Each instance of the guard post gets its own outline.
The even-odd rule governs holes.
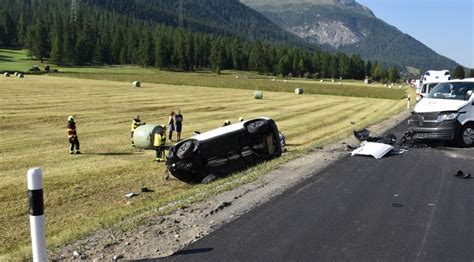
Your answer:
[[[30,168],[27,173],[28,190],[29,208],[29,214],[31,235],[33,262],[46,262],[47,260],[45,232],[44,205],[43,200],[42,175],[42,170],[39,168]]]

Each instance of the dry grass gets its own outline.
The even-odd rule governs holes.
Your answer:
[[[163,181],[164,165],[153,162],[155,152],[135,150],[130,147],[129,132],[132,117],[139,113],[146,123],[165,123],[169,111],[180,109],[184,116],[184,137],[190,136],[194,130],[205,131],[222,125],[225,118],[235,122],[241,116],[247,119],[260,116],[271,116],[286,135],[291,155],[315,145],[343,137],[353,130],[381,120],[402,110],[406,103],[402,100],[391,100],[313,95],[299,95],[266,91],[264,100],[253,100],[253,91],[189,86],[178,86],[144,83],[142,88],[132,88],[129,82],[102,81],[42,76],[27,76],[23,79],[11,78],[0,79],[0,166],[0,258],[24,258],[29,256],[29,227],[27,218],[26,173],[28,168],[39,166],[43,169],[48,243],[51,248],[103,227],[118,223],[124,219],[163,205],[179,197],[207,187],[193,187],[175,180]],[[69,155],[65,131],[67,115],[76,114],[79,136],[83,155]],[[156,191],[127,201],[123,195],[132,191],[137,192],[143,185]],[[261,173],[276,165],[269,162],[257,168]]]

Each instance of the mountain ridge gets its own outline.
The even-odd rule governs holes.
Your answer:
[[[424,44],[393,26],[376,17],[370,9],[352,0],[345,1],[331,0],[277,0],[277,3],[269,4],[270,0],[241,0],[246,4],[260,12],[272,21],[288,31],[312,44],[318,45],[325,50],[333,52],[344,52],[350,54],[359,54],[366,60],[375,60],[387,65],[395,65],[403,68],[412,67],[417,68],[421,71],[431,69],[446,69],[453,70],[458,64],[454,61],[437,53]]]

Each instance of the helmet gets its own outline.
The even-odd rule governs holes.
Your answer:
[[[69,116],[68,117],[68,122],[72,122],[70,121],[75,122],[75,116],[73,115]]]

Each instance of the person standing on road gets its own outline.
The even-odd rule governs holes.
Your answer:
[[[180,111],[181,110],[177,110],[177,112],[175,116],[175,124],[177,136],[177,141],[178,143],[181,139],[181,135],[182,127],[183,117]]]
[[[142,125],[144,125],[147,123],[141,122],[140,117],[138,114],[132,121],[131,130],[131,139],[132,147],[135,147],[133,137],[135,129]]]
[[[168,138],[171,143],[172,139],[173,132],[175,129],[175,124],[174,126],[175,121],[174,116],[175,115],[174,111],[171,111],[170,116],[169,114],[168,127],[169,132],[168,134]]]
[[[76,116],[72,115],[68,117],[67,131],[67,135],[70,146],[69,150],[70,154],[81,154],[80,151],[80,145],[79,140],[77,134],[76,126],[75,117]]]

